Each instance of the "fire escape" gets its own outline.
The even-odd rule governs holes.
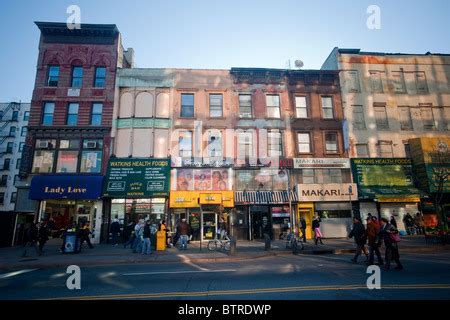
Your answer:
[[[10,168],[10,162],[4,157],[13,154],[14,144],[14,139],[17,133],[17,126],[14,126],[14,123],[17,123],[21,104],[16,102],[13,102],[6,104],[0,105],[0,126],[0,168],[1,174],[0,187],[6,187],[7,183],[7,179],[2,178],[8,175],[4,171],[9,172]],[[8,114],[10,111],[10,115]]]

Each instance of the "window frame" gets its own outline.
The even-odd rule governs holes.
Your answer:
[[[411,108],[408,106],[399,106],[398,109],[399,113],[399,117],[400,129],[403,131],[414,131],[413,124],[411,113]],[[407,126],[404,126],[405,122],[403,120],[403,110],[406,110],[407,112],[408,123]]]
[[[251,93],[239,93],[238,96],[239,119],[252,119],[253,117],[253,97]],[[246,96],[250,97],[249,102],[250,100],[250,105],[248,106],[242,106],[241,103],[241,96]],[[241,107],[248,108],[250,108],[250,112],[248,116],[243,116],[244,113],[241,112]]]
[[[90,125],[99,126],[101,126],[103,121],[102,122],[103,110],[103,103],[99,102],[93,102],[91,108],[91,114]],[[101,113],[94,113],[94,109],[96,105],[100,105],[101,107]],[[100,116],[100,123],[94,123],[94,116]]]
[[[58,87],[59,85],[60,67],[59,65],[49,65],[48,68],[47,72],[47,76],[46,87]],[[53,68],[57,68],[57,76],[51,76],[52,67]],[[52,85],[51,81],[55,81],[56,83],[57,84]],[[54,80],[52,80],[52,78],[56,78],[56,81]]]
[[[96,66],[94,72],[94,80],[93,87],[96,88],[105,88],[106,86],[107,68],[106,66]],[[100,69],[104,69],[105,71],[104,77],[101,77],[97,76],[97,71]],[[102,86],[98,86],[97,83],[98,80],[102,80],[103,81],[103,85]]]
[[[362,105],[352,105],[352,114],[353,118],[352,125],[353,123],[353,128],[357,130],[366,130],[367,128],[365,117],[364,106]],[[357,125],[358,122],[355,121],[356,117],[354,116],[357,114],[361,114],[362,116],[362,120],[361,125]],[[354,112],[359,109],[362,112]]]
[[[370,158],[370,152],[368,143],[356,143],[355,146],[356,156],[360,158]],[[365,148],[367,152],[366,151],[366,156],[362,156],[358,151],[358,146],[365,146]]]
[[[393,142],[391,141],[379,141],[378,144],[378,153],[380,158],[393,158],[394,154],[393,146]],[[382,146],[390,146],[390,156],[383,156],[382,150]]]
[[[246,159],[254,157],[254,132],[252,131],[238,131],[237,134],[237,157],[240,159]],[[244,149],[244,153],[243,155],[240,151],[243,145]],[[242,137],[244,142],[243,144],[241,143],[242,139],[241,140]],[[247,141],[246,137],[250,137],[249,141],[248,139]],[[249,150],[249,154],[247,154],[246,150]]]
[[[426,75],[425,71],[415,71],[414,73],[416,88],[417,94],[427,94],[429,93],[429,89]],[[420,74],[423,75],[423,80],[424,88],[420,88],[419,85],[419,79],[418,75]]]
[[[219,130],[210,130],[208,133],[208,147],[207,145],[208,156],[211,158],[222,158],[223,156],[223,141],[222,132]],[[214,137],[219,139],[215,139],[215,143],[214,141],[213,143],[211,139]],[[215,153],[219,153],[219,155],[212,155],[213,150]],[[215,146],[214,147],[212,150],[211,146]],[[215,147],[218,147],[217,150]]]
[[[373,106],[374,113],[375,119],[376,128],[377,130],[388,131],[390,130],[390,126],[388,117],[386,104],[380,104],[374,103]],[[385,117],[384,117],[386,124],[386,126],[383,125],[382,122],[379,122],[379,118],[377,116],[377,109],[380,109],[378,108],[383,108],[384,112],[383,113]]]
[[[208,95],[209,105],[209,118],[222,118],[224,117],[223,110],[223,94],[221,93],[211,93]],[[212,109],[213,105],[215,107],[215,111],[218,111],[219,109],[217,108],[219,105],[214,105],[211,103],[212,97],[214,97],[215,96],[220,97],[220,102],[221,100],[220,107],[220,114],[219,116],[213,115],[212,116],[213,107]]]
[[[382,77],[383,71],[375,70],[369,70],[369,75],[371,91],[373,93],[383,93],[384,91],[383,82]],[[380,89],[381,90],[376,89],[374,85],[375,81],[373,80],[378,80],[372,76],[374,75],[377,75],[379,79]]]
[[[23,121],[29,121],[30,111],[25,111],[23,117]]]
[[[267,132],[267,153],[268,157],[283,157],[284,155],[283,135],[283,131],[278,129],[269,129]],[[279,148],[280,149],[276,150],[270,147],[276,146],[271,143],[272,139],[270,138],[270,134],[279,134],[279,145],[278,143]],[[272,150],[274,151],[280,154],[272,154]]]
[[[49,101],[45,101],[43,104],[42,113],[42,117],[41,124],[45,126],[49,126],[53,125],[55,109],[56,109],[56,102]],[[53,109],[51,113],[46,112],[46,109],[47,105],[53,105]],[[45,123],[46,117],[46,115],[51,115],[51,123]]]
[[[77,126],[78,124],[78,116],[80,105],[78,102],[69,102],[67,108],[66,125],[71,126]],[[69,123],[69,120],[74,116],[76,116],[76,119],[75,124]],[[76,113],[71,113],[71,106],[77,106],[76,111]]]
[[[295,113],[295,118],[298,119],[309,119],[310,117],[310,113],[308,103],[308,97],[305,95],[294,95]],[[297,98],[304,98],[305,103],[304,107],[299,107],[297,104]],[[306,117],[300,117],[298,111],[300,110],[304,110],[306,113]]]
[[[266,96],[266,114],[268,119],[281,119],[281,101],[280,94],[272,93],[268,93],[264,96]],[[278,102],[278,106],[273,105],[269,105],[268,101],[268,97],[277,97]],[[271,116],[269,111],[270,109],[274,109],[277,111],[275,115],[276,116]]]
[[[312,154],[314,149],[313,150],[312,137],[311,132],[301,131],[297,131],[296,134],[296,140],[297,150],[297,154]],[[307,135],[309,140],[308,141],[309,151],[307,152],[301,152],[300,149],[300,142],[299,135],[301,135],[302,134]],[[301,143],[304,144],[306,143]]]
[[[71,88],[82,88],[83,86],[83,81],[84,73],[83,66],[81,65],[74,65],[72,66],[71,75]],[[81,70],[81,76],[75,76],[75,70],[76,70],[79,69]],[[80,82],[79,86],[74,86],[74,84],[76,80],[79,80]]]
[[[181,93],[180,96],[180,118],[188,118],[190,119],[195,118],[195,94],[193,93]],[[192,106],[190,105],[183,105],[183,96],[192,96]],[[183,115],[183,107],[192,107],[192,116],[189,116]]]
[[[322,95],[320,96],[321,112],[321,118],[324,120],[334,120],[335,118],[335,110],[334,97],[331,95]],[[324,103],[323,103],[325,98],[329,98],[331,102],[331,108],[324,108]],[[329,110],[327,109],[331,109],[331,117],[325,117],[325,110]]]
[[[193,141],[193,131],[191,130],[182,130],[184,131],[180,131],[178,137],[178,155],[183,158],[189,158],[193,157]],[[186,149],[186,150],[181,148],[181,141],[180,141],[182,137],[181,134],[188,134],[190,137],[190,149]],[[190,155],[186,156],[184,154],[185,151],[190,152]]]
[[[324,153],[327,154],[339,154],[340,150],[339,143],[339,136],[337,131],[324,131],[323,133],[324,149]],[[331,135],[332,134],[334,135],[336,140],[335,139],[336,150],[334,151],[329,151],[327,148],[327,135]]]

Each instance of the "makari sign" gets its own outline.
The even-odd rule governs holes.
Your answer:
[[[145,158],[147,159],[110,159],[103,192],[103,196],[108,197],[135,198],[158,196],[169,196],[170,160],[168,159]]]

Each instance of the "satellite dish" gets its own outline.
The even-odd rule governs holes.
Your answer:
[[[296,60],[295,63],[295,67],[300,68],[302,68],[304,65],[303,61],[299,60]]]

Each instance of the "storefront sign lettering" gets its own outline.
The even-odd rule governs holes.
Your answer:
[[[313,168],[350,168],[350,160],[343,158],[315,158],[309,159],[299,158],[294,158],[294,169]]]
[[[53,193],[63,194],[68,193],[66,194],[85,193],[87,192],[87,189],[83,188],[75,188],[68,186],[70,187],[64,188],[60,187],[54,188],[45,187],[44,192],[46,193],[55,194]]]
[[[314,201],[357,201],[357,188],[355,184],[309,184],[311,185],[303,184],[299,184],[298,189],[299,201],[303,202]]]

